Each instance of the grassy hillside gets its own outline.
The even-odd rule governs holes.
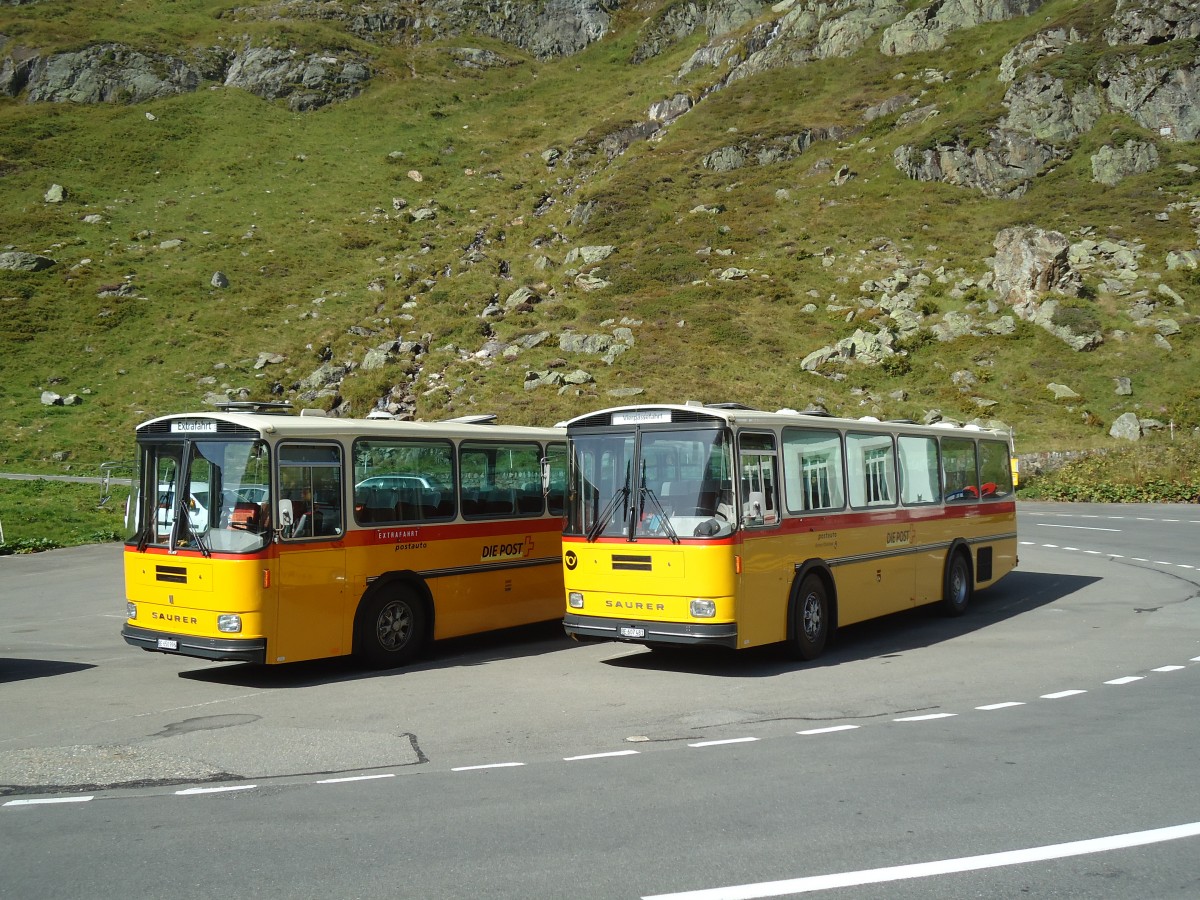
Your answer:
[[[1166,271],[1166,251],[1196,244],[1186,212],[1156,219],[1171,202],[1197,199],[1195,181],[1175,164],[1200,165],[1196,143],[1158,143],[1161,166],[1107,189],[1092,183],[1089,156],[1102,142],[1155,136],[1114,115],[1079,139],[1072,155],[1017,200],[993,200],[963,188],[907,180],[891,162],[898,144],[928,145],[943,134],[967,135],[1002,112],[998,60],[1019,41],[1052,24],[1091,23],[1101,4],[1056,0],[1034,17],[960,32],[938,53],[889,59],[869,47],[851,59],[824,61],[743,80],[706,98],[654,142],[638,142],[610,161],[600,147],[603,138],[644,119],[650,104],[685,89],[698,95],[705,73],[676,84],[675,73],[702,39],[698,36],[639,66],[629,62],[646,10],[623,12],[614,34],[574,57],[541,63],[495,41],[472,37],[416,46],[367,44],[327,23],[222,18],[229,5],[202,0],[132,8],[99,0],[45,0],[0,11],[0,30],[10,41],[45,51],[110,40],[162,51],[250,41],[320,51],[351,49],[370,56],[377,74],[359,97],[302,114],[215,83],[170,99],[134,105],[26,104],[21,98],[0,100],[0,244],[53,257],[59,265],[38,273],[0,272],[0,471],[92,474],[102,461],[129,458],[133,426],[150,416],[200,407],[207,392],[245,388],[253,398],[291,397],[324,356],[351,363],[385,340],[430,337],[425,357],[349,375],[340,392],[359,416],[394,385],[412,380],[420,418],[487,411],[515,423],[546,424],[618,401],[608,391],[641,387],[643,401],[730,400],[772,408],[821,402],[837,413],[919,417],[931,408],[963,421],[981,414],[969,396],[996,401],[987,415],[1014,426],[1019,450],[1103,446],[1112,420],[1130,410],[1190,429],[1200,424],[1197,272]],[[1169,354],[1124,316],[1128,301],[1084,280],[1101,327],[1130,333],[1083,354],[1027,322],[1009,336],[908,340],[908,355],[874,368],[852,365],[838,381],[800,370],[805,355],[873,323],[882,313],[858,303],[861,282],[888,277],[901,265],[953,276],[925,290],[923,309],[942,315],[988,299],[986,291],[954,296],[954,281],[983,276],[997,231],[1019,223],[1143,244],[1144,289],[1155,272],[1187,301]],[[861,129],[843,141],[818,142],[792,161],[716,173],[701,166],[702,157],[721,146],[832,126]],[[633,320],[634,346],[611,364],[558,350],[559,332],[608,333],[622,316]],[[903,90],[939,106],[940,116],[903,128],[891,116],[864,125],[863,110]],[[610,286],[585,292],[562,263],[571,247],[604,244],[618,249],[595,269]],[[575,390],[523,389],[526,372],[545,369],[560,356],[596,380]],[[461,45],[494,50],[518,64],[483,72],[458,68],[447,50]],[[520,286],[535,287],[544,302],[496,321],[479,317],[494,295],[501,302]],[[509,341],[546,330],[553,338],[511,359],[475,359],[488,338]],[[44,407],[43,390],[81,395],[78,407]],[[1056,402],[1046,383],[1068,383],[1083,399]],[[962,370],[979,382],[968,397],[950,377]],[[575,156],[551,169],[541,156],[550,147]],[[62,205],[42,200],[53,182],[70,191]],[[1133,378],[1133,396],[1114,395],[1116,376]],[[571,225],[571,212],[591,202],[587,225]],[[412,209],[434,207],[434,220],[413,222]],[[716,276],[733,265],[749,274],[732,282]],[[280,353],[285,361],[255,368],[262,353]],[[830,179],[844,165],[854,176],[839,187]],[[231,281],[223,290],[209,284],[219,270]],[[704,203],[724,208],[717,214],[691,212]]]

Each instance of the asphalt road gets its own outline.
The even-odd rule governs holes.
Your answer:
[[[120,549],[110,545],[0,560],[0,896],[526,897],[783,896],[812,891],[830,897],[1200,897],[1200,701],[1200,508],[1020,505],[1021,568],[977,600],[963,619],[945,620],[921,610],[846,630],[818,664],[797,664],[771,648],[739,654],[686,653],[664,657],[619,645],[574,645],[551,625],[440,645],[434,658],[406,671],[363,674],[342,660],[264,669],[143,653],[121,642]]]

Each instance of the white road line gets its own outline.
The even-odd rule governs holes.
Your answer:
[[[820,735],[858,729],[861,726],[848,724],[807,730],[797,732],[798,735]]]
[[[1200,662],[1200,656],[1189,659],[1192,662]]]
[[[94,799],[94,795],[83,795],[79,796],[28,799],[21,799],[8,801],[3,804],[4,807],[13,806],[25,806],[88,802]]]
[[[1098,531],[1115,532],[1119,533],[1122,529],[1093,526],[1063,525],[1046,523],[1034,523],[1040,527],[1044,527],[1070,529]]]
[[[1123,685],[1135,682],[1144,679],[1144,676],[1126,676],[1103,682],[1108,685]]]
[[[985,711],[990,711],[1024,705],[1024,702],[1014,701],[1008,701],[975,707],[976,710]]]
[[[563,758],[566,761],[574,761],[629,756],[630,755],[638,755],[640,751],[632,750],[621,750],[619,751],[605,752],[581,755]]]
[[[1171,672],[1184,669],[1185,667],[1181,665],[1168,665],[1152,669],[1151,671],[1161,673]]]
[[[894,722],[915,722],[928,721],[952,717],[958,715],[953,713],[937,713],[899,718],[893,719]]]
[[[757,900],[763,898],[928,877],[1060,859],[1130,848],[1200,836],[1200,821],[1176,826],[1052,845],[959,858],[743,885],[666,894],[644,896],[641,900]]]
[[[192,788],[176,791],[175,794],[181,796],[199,795],[221,793],[252,790],[258,786],[252,784],[250,785],[238,785],[207,788]]]
[[[476,770],[502,768],[521,767],[526,764],[519,762],[507,762],[501,763],[456,767],[451,769],[452,772],[471,771]]]
[[[742,743],[755,742],[759,740],[757,737],[743,737],[739,738],[706,741],[688,744],[689,747],[696,748]]]
[[[315,784],[338,784],[363,781],[392,778],[396,776],[393,772],[384,774],[376,774],[356,776],[343,777],[318,780]]]
[[[1041,695],[1041,699],[1059,699],[1086,693],[1086,690],[1075,689],[1071,689],[1058,692]]]

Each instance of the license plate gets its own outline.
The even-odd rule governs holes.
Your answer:
[[[173,639],[159,638],[157,641],[157,649],[162,650],[170,650],[174,651],[178,650],[178,640]]]
[[[621,637],[628,638],[644,638],[646,633],[645,628],[639,627],[622,626],[619,630]]]

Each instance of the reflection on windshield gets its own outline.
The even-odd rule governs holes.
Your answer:
[[[606,537],[686,539],[724,537],[732,532],[735,522],[731,461],[724,432],[714,430],[642,431],[639,459],[634,459],[634,434],[585,434],[574,436],[572,465],[573,493],[567,532],[586,535],[589,540]]]
[[[270,537],[270,513],[269,462],[266,443],[259,441],[182,441],[148,444],[143,447],[139,492],[133,506],[137,513],[129,535],[142,546],[150,545],[218,552],[250,552],[263,548]]]

